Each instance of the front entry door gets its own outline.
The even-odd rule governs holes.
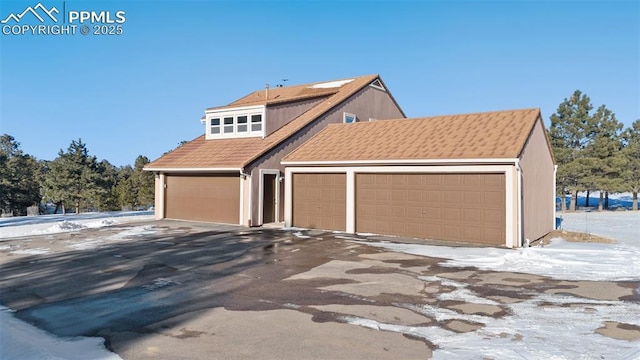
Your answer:
[[[277,174],[263,174],[263,224],[276,222],[276,184]]]

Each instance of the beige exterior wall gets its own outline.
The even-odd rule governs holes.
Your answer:
[[[554,214],[555,201],[554,194],[554,167],[553,160],[546,137],[542,119],[538,118],[520,157],[520,166],[522,170],[522,216],[523,238],[532,241],[539,239],[554,229],[555,223]]]
[[[164,173],[155,173],[155,194],[154,211],[155,219],[159,220],[164,218],[165,191],[164,193],[165,176]]]
[[[246,169],[253,179],[251,195],[252,199],[251,214],[252,226],[262,225],[258,222],[260,209],[258,199],[260,195],[260,169],[271,169],[278,170],[284,176],[284,166],[280,164],[282,158],[323,129],[330,123],[343,123],[343,112],[355,114],[359,121],[368,121],[371,117],[379,120],[404,118],[402,111],[393,100],[388,92],[374,88],[370,86],[366,86],[337,107],[331,110],[305,127],[294,136],[282,143]],[[280,214],[284,213],[284,202],[280,202]],[[280,190],[284,191],[285,186],[284,182],[280,182]]]
[[[267,106],[266,111],[265,136],[268,136],[280,128],[324,100],[325,97],[311,99],[276,105]]]

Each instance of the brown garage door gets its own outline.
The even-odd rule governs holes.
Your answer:
[[[361,232],[434,239],[469,242],[497,245],[505,245],[505,174],[356,174],[356,231]]]
[[[293,200],[293,215],[292,224],[297,227],[312,228],[327,230],[334,230],[345,231],[346,227],[346,174],[293,174],[293,183],[292,181],[293,192],[292,196]]]
[[[166,176],[165,218],[177,219],[238,224],[239,223],[240,189],[238,174],[215,174],[210,175],[170,175]]]

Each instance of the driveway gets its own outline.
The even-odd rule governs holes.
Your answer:
[[[600,307],[624,312],[638,309],[637,282],[601,282],[553,280],[544,276],[441,266],[442,259],[398,253],[365,245],[373,239],[312,231],[283,231],[163,220],[4,241],[0,256],[0,303],[16,311],[17,317],[59,336],[97,336],[105,338],[106,346],[124,359],[392,359],[473,358],[497,356],[512,358],[522,351],[538,359],[555,353],[552,333],[570,331],[559,314],[585,314],[598,317]],[[610,358],[637,354],[640,327],[605,318],[587,335],[613,342],[619,347],[604,346],[594,357]],[[538,326],[550,337],[550,349],[531,349],[531,327]],[[469,336],[484,338],[498,350],[482,352]],[[514,305],[529,306],[528,321],[515,320]],[[448,352],[452,344],[458,346],[456,352]],[[577,346],[574,359],[585,346]]]

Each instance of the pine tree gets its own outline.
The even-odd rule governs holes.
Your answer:
[[[136,196],[136,206],[140,207],[141,206],[147,208],[154,204],[155,181],[153,173],[144,171],[143,167],[151,161],[145,156],[139,155],[135,160],[133,176],[133,182],[135,183],[135,187],[137,191]]]
[[[137,191],[134,186],[132,181],[133,169],[128,164],[127,166],[121,167],[118,172],[118,179],[116,187],[116,192],[118,200],[118,203],[122,210],[128,209],[132,209],[136,202],[136,197]]]
[[[589,113],[593,107],[588,96],[577,89],[570,98],[564,100],[559,106],[556,113],[551,116],[551,125],[549,129],[549,138],[558,167],[557,176],[557,191],[562,199],[562,210],[565,211],[564,194],[571,192],[570,210],[575,211],[577,192],[584,186],[580,181],[588,175],[588,164],[582,158],[582,151],[587,144],[588,138],[595,130],[593,118]]]
[[[631,191],[633,195],[632,206],[632,210],[638,210],[638,193],[640,190],[640,118],[632,123],[632,125],[623,132],[624,147],[622,152],[625,163],[624,169],[622,173],[622,177],[624,181],[624,191]]]
[[[116,191],[116,187],[118,179],[118,168],[113,165],[106,160],[102,160],[97,165],[97,170],[99,174],[99,179],[97,184],[102,190],[95,199],[96,207],[101,211],[108,211],[119,210],[118,199]]]
[[[23,153],[18,142],[11,135],[3,134],[0,138],[0,206],[2,211],[14,215],[24,215],[28,206],[39,204],[41,199],[39,187],[39,178],[40,173],[39,164],[36,159],[27,154]]]
[[[622,145],[621,131],[623,126],[616,118],[614,113],[602,105],[597,109],[596,113],[592,115],[593,122],[597,126],[587,135],[588,142],[583,151],[584,154],[581,161],[588,170],[588,175],[581,179],[581,183],[584,189],[591,190],[599,190],[600,194],[600,198],[598,210],[602,212],[604,201],[604,194],[610,192],[618,192],[623,190],[622,172],[624,171],[625,160],[621,153]]]
[[[66,204],[73,204],[75,213],[79,213],[83,209],[95,209],[97,199],[102,196],[105,190],[98,185],[101,180],[96,159],[94,156],[89,156],[86,146],[79,138],[78,141],[72,141],[66,152],[60,150],[56,159],[49,163],[49,172],[45,175],[44,188],[45,196],[56,203],[61,204],[64,212]]]

